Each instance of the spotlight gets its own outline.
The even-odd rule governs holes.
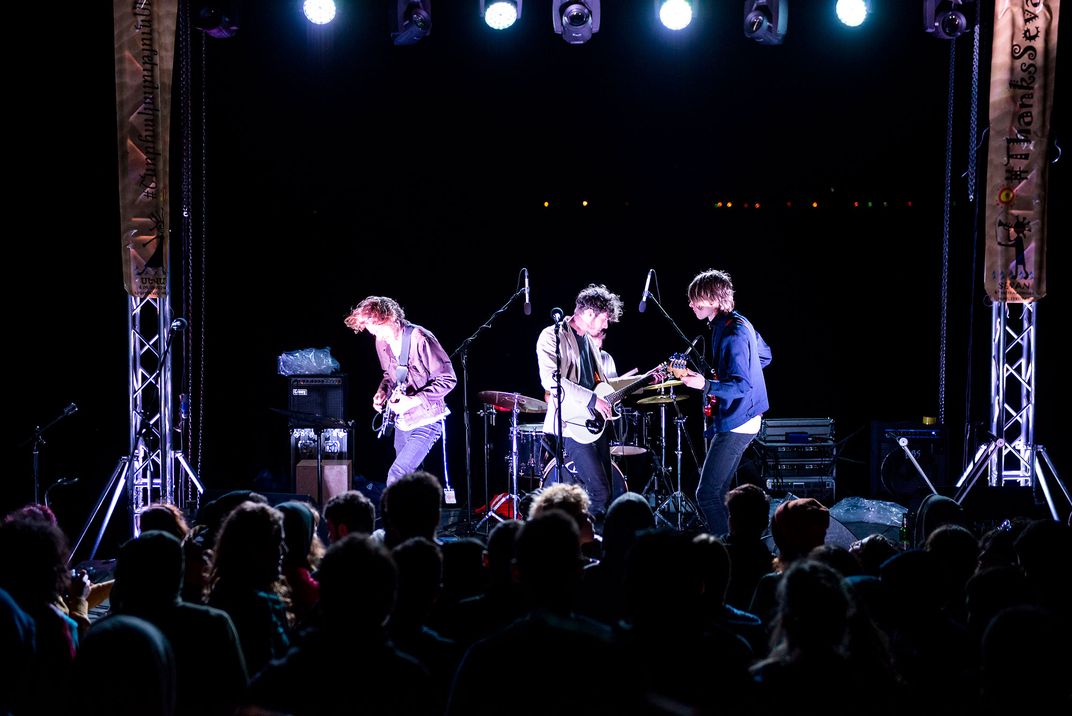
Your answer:
[[[865,20],[869,11],[869,0],[837,0],[835,11],[838,18],[842,23],[849,27],[856,27],[862,24]]]
[[[782,44],[787,29],[788,11],[788,0],[746,0],[744,4],[744,31],[745,35],[761,44],[770,45],[777,45]]]
[[[968,5],[972,4],[972,0],[924,0],[924,27],[926,32],[931,33],[941,39],[955,39],[969,29],[968,21],[963,11]]]
[[[395,45],[412,45],[430,34],[432,28],[430,0],[397,0],[397,11],[395,17],[395,30],[391,35]]]
[[[599,30],[600,20],[600,0],[553,0],[553,21],[554,31],[562,36],[565,41],[570,44],[582,44],[591,39],[592,35]]]
[[[303,10],[304,14],[309,21],[315,24],[321,25],[329,23],[335,18],[337,10],[334,0],[304,0],[303,5]]]
[[[488,26],[496,30],[503,30],[509,28],[520,18],[522,9],[522,0],[480,0],[480,7],[481,15]]]
[[[694,17],[693,4],[691,0],[657,0],[659,19],[666,28],[674,31],[681,30],[688,26]]]

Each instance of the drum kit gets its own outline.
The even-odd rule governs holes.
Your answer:
[[[658,521],[682,530],[683,513],[696,513],[695,506],[682,494],[680,478],[684,416],[676,405],[690,396],[676,391],[684,385],[681,380],[671,379],[644,388],[635,394],[634,406],[616,406],[618,417],[609,426],[612,469],[615,473],[611,478],[628,484],[630,466],[640,465],[639,470],[650,470],[650,478],[640,491],[652,505]],[[554,434],[545,436],[542,422],[521,421],[547,413],[546,401],[509,391],[484,391],[477,394],[484,408],[477,413],[484,418],[485,463],[485,486],[495,442],[489,432],[499,416],[509,418],[506,449],[502,451],[509,480],[509,491],[490,498],[478,529],[491,520],[522,519],[521,505],[525,495],[559,480],[554,451]],[[668,467],[667,452],[671,446],[676,452],[678,477],[676,491],[670,477],[674,470]],[[635,381],[636,376],[608,380],[616,390]],[[668,420],[676,422],[676,442],[669,439]],[[676,525],[666,516],[677,513]],[[522,485],[531,489],[523,492]]]

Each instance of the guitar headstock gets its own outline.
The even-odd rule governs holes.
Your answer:
[[[686,355],[682,353],[674,353],[670,358],[667,364],[669,372],[676,378],[680,379],[684,376],[689,374],[690,370],[689,371]]]

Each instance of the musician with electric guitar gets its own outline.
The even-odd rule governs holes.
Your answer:
[[[696,495],[697,504],[707,523],[709,533],[718,536],[728,533],[727,515],[724,499],[744,451],[760,430],[763,412],[769,408],[763,370],[771,361],[771,349],[746,318],[734,310],[734,288],[729,274],[716,270],[709,270],[696,275],[688,289],[689,305],[698,319],[708,321],[712,329],[711,349],[713,374],[709,377],[674,364],[670,371],[690,388],[702,390],[710,406],[710,442]]]
[[[592,284],[578,294],[573,315],[563,317],[559,335],[561,365],[556,365],[555,326],[546,327],[539,336],[536,348],[541,383],[549,397],[544,426],[544,436],[556,436],[558,406],[556,372],[560,372],[562,389],[562,421],[565,470],[557,469],[558,479],[564,482],[575,480],[585,488],[591,500],[593,514],[599,520],[614,498],[626,491],[624,483],[618,477],[612,485],[609,438],[605,423],[616,416],[615,404],[628,394],[659,378],[657,370],[639,377],[635,384],[617,392],[606,380],[607,376],[601,353],[590,337],[604,332],[609,323],[618,321],[622,311],[622,299],[604,286]]]
[[[387,481],[389,485],[418,468],[442,433],[442,421],[449,413],[444,397],[456,386],[457,379],[449,356],[432,333],[424,328],[406,321],[402,307],[390,297],[370,296],[353,309],[343,322],[356,333],[366,330],[375,337],[375,347],[384,376],[373,397],[372,404],[378,415],[377,431],[381,438],[392,432],[396,458],[388,472]]]

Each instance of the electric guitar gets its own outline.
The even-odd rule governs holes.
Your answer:
[[[374,417],[373,428],[378,438],[382,438],[391,431],[393,430],[398,417],[398,413],[391,406],[393,402],[405,395],[402,384],[394,388],[385,400],[382,406],[382,411],[376,417],[381,420],[377,427]]]
[[[686,376],[694,373],[687,365],[687,359],[686,354],[680,353],[675,353],[670,358],[668,370],[675,378],[680,379]],[[708,394],[703,409],[704,416],[710,418],[716,412],[718,399],[715,395]],[[712,379],[717,379],[717,375],[711,369]]]
[[[593,443],[601,437],[608,422],[612,422],[620,418],[619,403],[627,396],[641,389],[651,382],[653,376],[658,383],[665,376],[666,364],[664,363],[638,377],[637,380],[618,390],[614,390],[610,383],[606,382],[597,383],[594,390],[596,396],[610,403],[613,411],[612,416],[608,421],[600,412],[587,406],[564,401],[562,407],[563,432],[565,437],[568,437],[581,444]]]

